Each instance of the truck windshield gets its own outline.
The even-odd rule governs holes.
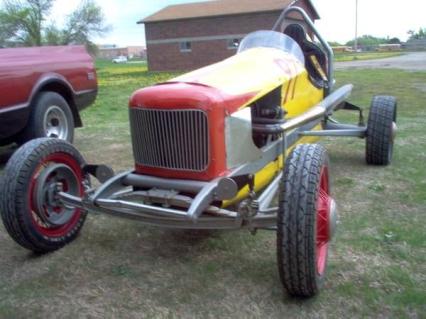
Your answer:
[[[253,48],[257,48],[261,47],[278,49],[291,54],[294,56],[304,65],[305,61],[303,52],[298,43],[288,36],[282,33],[277,32],[275,31],[264,30],[251,33],[244,37],[239,46],[237,54]]]

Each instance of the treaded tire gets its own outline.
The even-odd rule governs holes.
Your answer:
[[[69,221],[59,226],[44,222],[34,208],[34,197],[38,186],[37,182],[49,167],[56,165],[68,166],[74,175],[74,184],[79,195],[83,195],[84,191],[83,181],[87,177],[83,175],[82,168],[85,162],[82,156],[72,145],[65,141],[57,139],[42,138],[30,141],[17,150],[6,165],[0,190],[0,206],[1,216],[5,227],[9,234],[18,244],[37,253],[44,253],[56,250],[71,242],[76,238],[84,223],[87,213],[79,209],[65,208],[69,210]],[[63,183],[70,185],[67,181]]]
[[[375,96],[372,101],[368,121],[366,144],[366,163],[373,165],[390,165],[393,155],[394,123],[396,124],[397,110],[397,102],[395,97],[391,96]]]
[[[74,138],[74,119],[70,107],[65,99],[57,93],[53,92],[40,92],[32,104],[32,111],[27,126],[24,130],[18,141],[22,144],[32,139],[45,137],[53,137],[62,139],[72,143]],[[46,118],[49,114],[53,114],[56,118],[54,122],[61,134],[56,136],[51,131],[49,136],[44,126],[49,122]],[[52,107],[55,108],[55,112],[52,112]]]
[[[279,207],[277,225],[277,258],[280,278],[283,285],[289,295],[300,297],[312,297],[318,293],[323,282],[327,265],[328,249],[328,239],[324,246],[318,244],[317,228],[319,235],[321,231],[318,225],[320,190],[323,178],[326,183],[324,187],[329,195],[328,168],[328,157],[325,150],[322,146],[314,144],[303,144],[297,146],[287,158],[284,170],[284,179],[281,185],[279,197]]]

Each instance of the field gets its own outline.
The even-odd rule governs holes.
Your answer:
[[[399,102],[399,131],[393,165],[385,168],[366,166],[364,160],[364,140],[329,139],[322,141],[328,150],[331,159],[334,194],[339,206],[340,218],[338,232],[332,247],[326,284],[319,297],[309,300],[292,299],[283,294],[277,271],[275,256],[275,233],[261,232],[254,236],[247,232],[185,232],[152,228],[134,222],[97,215],[90,216],[80,236],[74,243],[52,254],[37,256],[17,246],[0,225],[0,318],[290,318],[426,318],[426,170],[426,111],[424,104],[426,73],[410,73],[394,70],[337,71],[337,84],[354,83],[355,89],[351,101],[367,107],[372,95],[387,93],[397,95]],[[84,128],[78,130],[75,143],[89,162],[110,164],[117,171],[128,169],[132,164],[127,108],[128,98],[135,89],[167,79],[174,74],[147,72],[143,64],[115,65],[104,62],[98,64],[100,90],[97,104],[83,112]],[[342,115],[346,119],[356,120],[356,116]]]

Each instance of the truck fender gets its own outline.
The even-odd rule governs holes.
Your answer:
[[[59,74],[55,73],[46,73],[39,79],[33,87],[30,97],[29,101],[29,105],[31,108],[31,105],[39,93],[45,91],[50,91],[55,92],[59,94],[66,100],[69,105],[72,112],[74,121],[75,127],[81,127],[82,123],[75,101],[76,92],[74,91],[72,86],[65,77]],[[29,109],[28,117],[32,109]]]

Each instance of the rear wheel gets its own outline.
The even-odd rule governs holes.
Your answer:
[[[287,159],[284,171],[284,180],[281,185],[277,226],[277,255],[280,278],[283,285],[290,295],[302,297],[311,297],[317,294],[323,282],[326,273],[329,245],[336,226],[337,213],[335,203],[330,194],[330,190],[328,170],[328,159],[325,149],[318,145],[311,145],[307,144],[297,146]]]
[[[62,139],[71,143],[73,142],[74,134],[74,122],[71,110],[66,100],[60,95],[54,92],[42,92],[37,97],[34,103],[32,112],[27,126],[23,133],[21,140],[24,142],[37,138],[45,137]]]
[[[377,165],[389,165],[391,162],[393,154],[393,146],[396,133],[397,103],[396,98],[392,96],[375,96],[372,101],[369,115],[367,131],[366,146],[366,160],[368,164]]]
[[[75,196],[83,196],[87,179],[82,170],[84,160],[77,150],[70,144],[62,140],[42,138],[30,141],[17,150],[6,166],[0,193],[0,204],[1,214],[5,227],[12,238],[20,245],[37,253],[43,253],[53,251],[60,248],[74,240],[82,227],[86,217],[86,212],[74,207],[65,206],[58,197],[58,193],[62,191]]]

